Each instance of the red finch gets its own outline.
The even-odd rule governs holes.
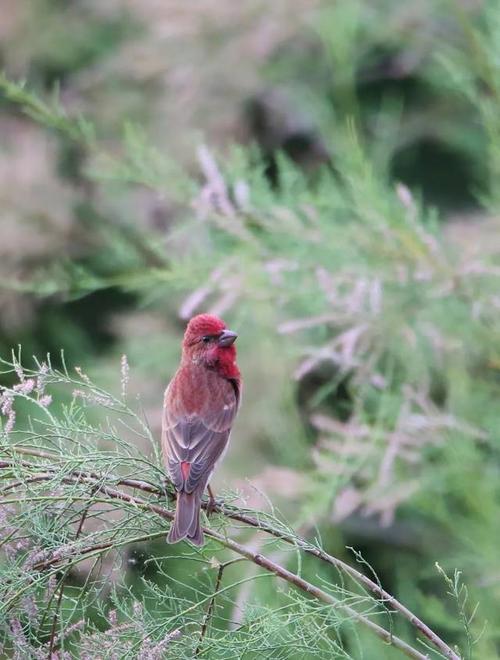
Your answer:
[[[177,503],[175,517],[168,536],[168,542],[175,543],[187,537],[195,546],[204,544],[204,537],[200,527],[200,509],[203,494],[208,485],[211,500],[212,496],[208,483],[215,468],[227,449],[231,429],[240,404],[241,383],[240,372],[236,363],[236,350],[234,343],[238,335],[228,329],[223,321],[215,316],[207,314],[200,314],[190,320],[183,338],[181,363],[165,392],[162,428],[162,450],[167,471],[177,491]]]

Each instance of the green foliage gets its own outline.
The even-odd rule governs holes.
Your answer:
[[[290,538],[292,551],[276,540],[265,542],[265,554],[281,555],[288,565],[298,564],[297,575],[290,573],[287,588],[269,585],[277,579],[271,571],[242,571],[240,561],[255,556],[255,564],[261,566],[260,556],[231,540],[227,519],[221,516],[211,521],[212,539],[201,549],[166,549],[164,542],[155,549],[151,542],[165,537],[165,520],[173,515],[159,504],[162,491],[172,494],[166,486],[157,445],[145,420],[126,404],[129,372],[125,359],[121,366],[121,397],[115,396],[96,386],[78,366],[73,377],[62,358],[63,370],[52,369],[50,359],[26,370],[15,355],[11,363],[3,361],[4,374],[15,374],[20,381],[1,390],[3,421],[0,472],[3,481],[1,509],[2,529],[0,568],[2,579],[1,615],[6,624],[1,638],[7,653],[38,658],[55,653],[90,659],[98,652],[121,657],[187,657],[195,653],[209,657],[353,657],[344,647],[343,637],[350,637],[360,623],[371,627],[388,616],[387,607],[355,583],[349,588],[341,574],[318,575],[312,559],[304,563],[300,557],[301,548],[320,554],[321,547],[296,539],[275,516],[256,512],[256,525],[265,524]],[[308,577],[320,583],[320,589],[307,582],[306,596],[293,590],[295,581]],[[89,409],[97,409],[103,421],[93,424],[89,419]],[[238,559],[224,559],[224,547],[241,555]],[[246,601],[239,601],[238,592],[248,585]],[[52,393],[58,392],[68,403],[52,401]],[[227,510],[239,514],[239,509],[226,504]],[[24,404],[28,411],[21,417]]]
[[[205,146],[199,147],[196,174],[158,147],[146,128],[126,123],[120,143],[110,145],[90,121],[67,114],[57,95],[49,101],[3,75],[0,82],[5,98],[42,126],[83,149],[84,163],[78,175],[94,190],[79,207],[78,221],[92,237],[92,246],[40,265],[29,277],[12,276],[4,279],[3,288],[69,302],[107,291],[130,296],[130,307],[162,322],[135,337],[119,334],[120,349],[128,353],[141,371],[143,389],[153,384],[149,406],[160,406],[159,390],[177,361],[178,327],[170,320],[208,308],[223,314],[240,329],[240,353],[247,382],[234,471],[247,478],[270,469],[272,524],[289,524],[333,553],[344,554],[346,544],[363,550],[354,556],[370,576],[368,562],[394,594],[460,650],[461,658],[495,658],[498,651],[500,623],[490,614],[500,607],[498,572],[500,490],[500,340],[498,282],[500,274],[499,199],[500,149],[498,57],[500,12],[495,2],[468,14],[455,3],[437,3],[433,13],[418,9],[417,29],[409,29],[405,15],[392,3],[339,2],[318,12],[313,50],[302,60],[286,51],[272,63],[270,79],[287,82],[300,70],[297,60],[315,63],[314,77],[300,80],[301,102],[318,121],[318,138],[329,155],[328,162],[308,173],[286,153],[272,153],[275,181],[269,174],[269,155],[253,147],[231,146],[216,155]],[[345,613],[286,589],[277,589],[273,576],[243,571],[242,562],[227,566],[217,589],[218,570],[233,556],[213,540],[200,552],[160,545],[166,523],[151,513],[89,491],[89,484],[64,481],[73,470],[94,470],[110,481],[124,475],[157,486],[163,477],[154,434],[131,404],[62,369],[46,371],[55,403],[41,406],[42,393],[3,390],[7,431],[14,422],[7,402],[16,397],[17,425],[3,436],[5,456],[14,461],[7,479],[22,481],[21,495],[9,496],[9,528],[20,548],[3,568],[15,577],[5,583],[5,603],[35,649],[48,642],[56,604],[45,602],[51,575],[61,580],[60,566],[28,580],[24,565],[37,536],[42,553],[102,543],[117,552],[133,543],[136,572],[123,570],[126,560],[116,553],[119,579],[111,592],[87,569],[65,587],[57,625],[63,650],[87,644],[89,657],[104,643],[124,656],[147,652],[147,638],[170,657],[192,657],[215,589],[218,595],[202,643],[201,657],[389,657]],[[438,178],[447,165],[411,168],[411,150],[428,140],[467,162],[469,190],[452,189],[451,197],[466,195],[478,214],[494,213],[494,218],[478,223],[476,235],[446,224],[451,192],[438,190],[439,211],[429,205],[425,181]],[[389,627],[393,618],[365,593],[345,587],[337,574],[275,544],[264,549],[357,610]],[[12,446],[57,454],[36,464],[51,472],[49,481],[32,482]],[[168,220],[159,227],[138,213],[135,193],[158,201]],[[76,527],[89,502],[97,512],[86,517],[107,523],[75,540]],[[25,595],[33,598],[46,617],[32,629],[23,605]],[[64,566],[75,568],[84,555],[98,564],[102,552],[63,555]],[[376,68],[388,59],[393,80],[375,88]],[[411,190],[398,180],[401,170],[415,174],[423,189]],[[405,622],[394,621],[395,634],[410,639]],[[82,61],[103,52],[100,36]],[[492,227],[477,250],[470,243],[481,238],[486,225]],[[30,529],[30,549],[22,547],[24,529]],[[226,531],[226,522],[220,518],[209,524]],[[53,323],[54,333],[66,344],[65,334]],[[286,486],[293,477],[297,493]]]
[[[95,140],[94,125],[82,117],[70,117],[60,102],[58,86],[56,86],[50,100],[45,102],[35,93],[27,89],[25,81],[17,82],[9,80],[3,72],[0,76],[0,87],[6,99],[20,106],[25,113],[35,121],[49,128],[55,129],[68,138],[90,146]]]

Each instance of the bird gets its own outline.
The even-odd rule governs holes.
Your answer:
[[[207,487],[210,496],[209,511],[216,503],[209,484],[210,478],[227,451],[231,430],[241,403],[242,381],[237,362],[235,342],[238,335],[227,327],[223,320],[213,315],[204,313],[193,317],[187,325],[183,339],[180,365],[165,391],[162,421],[162,451],[166,470],[176,490],[176,512],[167,539],[168,543],[176,543],[185,538],[198,547],[204,545],[204,537],[200,524],[200,512],[202,497]]]

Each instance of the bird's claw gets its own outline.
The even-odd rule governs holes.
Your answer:
[[[207,504],[206,510],[206,514],[208,518],[216,511],[217,507],[217,503],[215,499],[216,498],[210,497]]]
[[[169,497],[168,484],[168,480],[165,476],[160,482],[158,486],[158,499],[164,498],[168,498]]]

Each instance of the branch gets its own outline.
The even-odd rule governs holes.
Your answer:
[[[202,650],[203,640],[214,609],[215,599],[218,594],[223,575],[224,570],[228,565],[232,564],[239,559],[219,564],[219,566],[213,593],[210,599],[206,613],[204,617],[196,650],[194,656],[198,657]]]
[[[229,518],[266,533],[291,545],[298,547],[305,552],[335,567],[365,587],[384,602],[396,610],[415,628],[420,632],[449,660],[461,660],[459,656],[428,626],[424,622],[378,584],[356,569],[338,558],[331,555],[312,545],[305,539],[285,532],[242,512],[238,509],[229,507],[222,502],[217,501],[214,510]],[[144,481],[107,477],[117,484],[137,489],[152,494],[161,495],[162,491],[157,487]],[[16,452],[58,460],[57,455],[24,448],[15,448]],[[97,473],[79,471],[78,474],[85,478],[102,480],[102,476]],[[167,495],[172,499],[176,498],[174,492],[167,491]],[[205,510],[209,503],[203,502],[202,506]]]
[[[255,552],[243,545],[211,529],[204,527],[203,532],[209,537],[215,540],[222,545],[257,565],[262,567],[316,599],[339,608],[353,619],[365,626],[386,643],[399,649],[409,657],[419,660],[428,660],[428,656],[421,653],[405,642],[333,596],[261,554]],[[159,505],[154,504],[128,494],[106,486],[101,486],[100,491],[112,499],[117,499],[157,514],[162,518],[172,521],[174,517],[173,513]],[[114,546],[112,541],[81,548],[75,548],[81,558],[93,552],[106,550]],[[38,570],[43,570],[52,565],[58,565],[61,561],[61,557],[56,555],[43,560],[33,567]],[[68,546],[66,556],[70,551],[71,546]],[[456,660],[460,660],[457,655]]]
[[[385,603],[391,606],[398,611],[408,620],[410,624],[418,630],[449,660],[460,660],[459,656],[429,627],[393,596],[384,590],[381,586],[353,567],[341,560],[312,545],[306,540],[279,530],[237,510],[228,509],[223,503],[216,502],[214,511],[221,513],[227,517],[267,533],[287,543],[298,547],[305,552],[335,567],[363,585]]]
[[[340,560],[309,544],[306,540],[286,534],[247,515],[217,503],[217,510],[227,517],[263,531],[300,548],[305,552],[340,569],[361,583],[400,612],[414,627],[425,635],[444,656],[450,660],[460,660],[459,656],[427,626],[396,599],[360,572]],[[229,549],[271,572],[306,593],[321,601],[337,606],[354,619],[366,627],[388,644],[394,646],[410,657],[422,660],[428,658],[405,642],[333,596],[312,584],[268,558],[208,528],[204,528],[204,533]],[[65,483],[76,483],[87,482],[96,485],[101,493],[112,499],[116,499],[154,513],[167,520],[173,520],[173,513],[161,506],[105,485],[103,476],[96,473],[77,470],[69,473],[60,480]],[[3,491],[20,486],[31,480],[38,481],[51,480],[58,470],[22,461],[22,466],[36,471],[43,467],[44,471],[22,482],[11,483]],[[141,480],[106,477],[116,484],[140,490],[150,494],[162,494],[161,489]],[[77,561],[90,553],[101,552],[113,547],[113,542],[105,542],[86,547],[75,547]],[[38,570],[43,570],[61,561],[61,557],[56,555],[45,559],[34,566]],[[0,461],[0,469],[8,469],[20,464],[17,460]],[[50,455],[44,452],[43,458],[57,459],[57,455]],[[39,454],[26,449],[22,453],[30,453]]]

